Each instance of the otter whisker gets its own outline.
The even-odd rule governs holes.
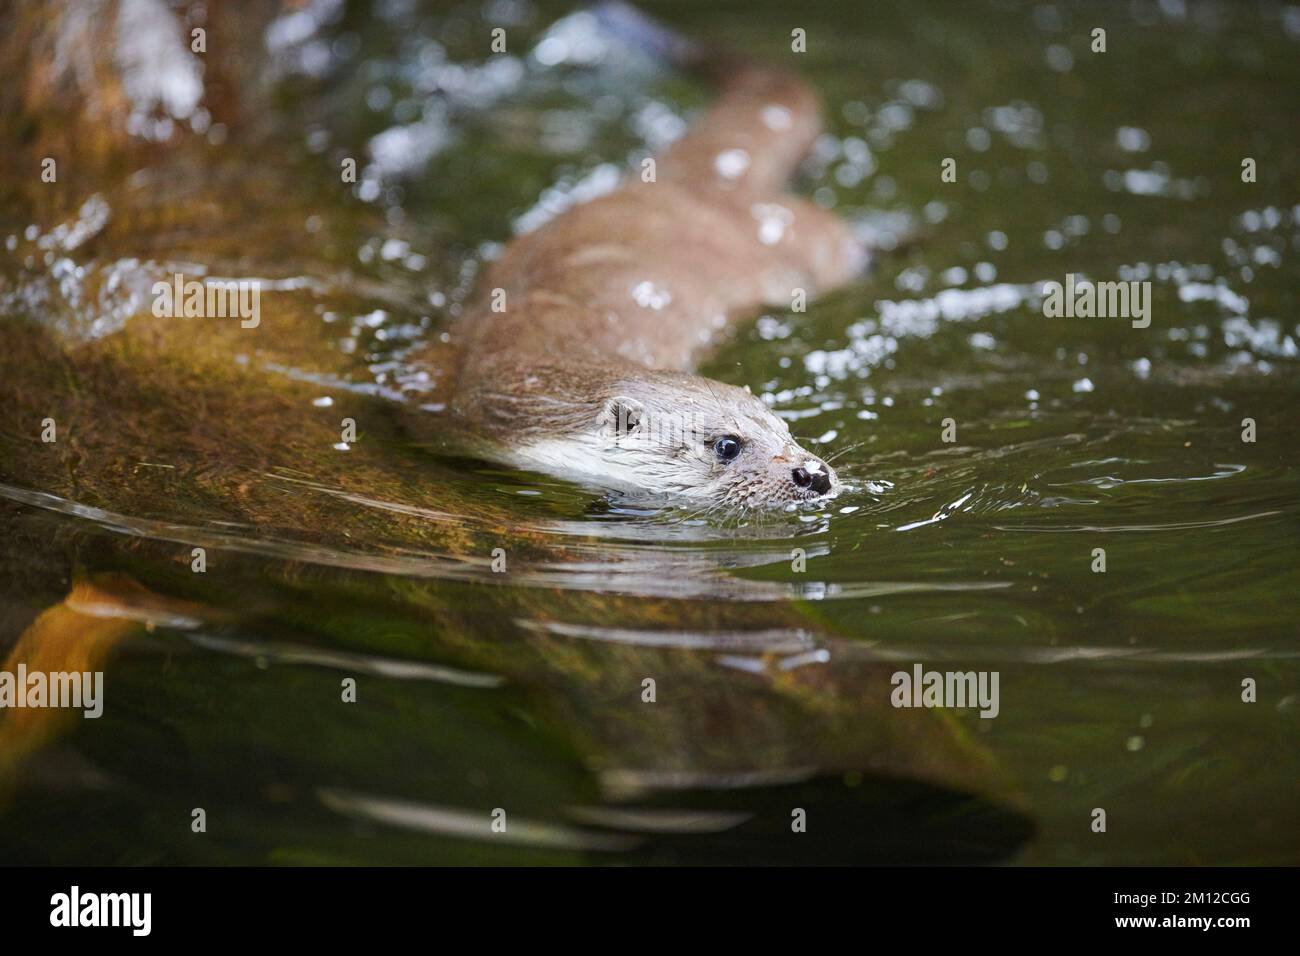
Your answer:
[[[823,462],[828,464],[832,463],[836,460],[849,452],[861,447],[867,442],[859,441],[840,449],[828,456],[823,457]]]

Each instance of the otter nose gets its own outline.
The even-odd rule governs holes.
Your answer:
[[[815,494],[824,494],[829,491],[831,484],[830,478],[824,467],[819,463],[815,463],[815,469],[810,471],[804,467],[796,467],[792,472],[792,479],[799,488],[810,488]]]

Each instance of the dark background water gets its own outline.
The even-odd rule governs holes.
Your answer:
[[[800,188],[855,221],[914,232],[916,244],[880,259],[871,277],[796,314],[770,313],[740,331],[703,372],[762,394],[854,484],[824,512],[720,525],[488,465],[405,432],[390,399],[433,402],[402,358],[452,321],[496,243],[614,182],[708,101],[706,88],[613,49],[565,4],[387,4],[224,11],[136,4],[147,23],[209,30],[199,100],[187,95],[185,49],[133,58],[112,15],[82,23],[60,5],[19,7],[10,17],[0,173],[0,646],[7,658],[106,671],[102,719],[0,716],[0,860],[7,862],[752,862],[1295,863],[1300,852],[1296,358],[1300,179],[1300,11],[1272,3],[939,4],[648,4],[673,27],[800,70],[824,93],[828,124]],[[174,273],[266,280],[260,326],[150,316],[149,284]],[[1152,282],[1151,327],[1117,318],[1044,318],[1039,287],[1070,274]],[[889,677],[913,667],[999,672],[1000,714],[891,708]],[[358,421],[358,441],[338,449],[342,417]],[[507,29],[507,53],[488,55],[494,26]],[[46,416],[60,423],[57,444],[38,440]],[[208,571],[192,573],[192,547],[207,548]],[[807,30],[807,53],[789,52],[793,28]],[[346,158],[357,159],[359,183],[339,181]],[[957,183],[939,180],[944,157],[957,160]],[[32,171],[58,156],[57,184]],[[1106,53],[1090,50],[1093,28],[1106,29]],[[343,679],[357,680],[357,702],[340,700]]]

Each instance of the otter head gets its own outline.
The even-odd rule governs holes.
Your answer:
[[[597,425],[596,449],[602,471],[620,488],[661,494],[721,508],[780,507],[826,499],[838,494],[841,486],[832,468],[794,442],[787,423],[772,413],[766,404],[745,389],[679,373],[655,371],[618,382],[615,394],[604,402]]]

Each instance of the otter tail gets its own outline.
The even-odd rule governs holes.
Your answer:
[[[656,159],[657,177],[696,186],[728,190],[747,195],[769,195],[782,189],[822,129],[820,102],[813,89],[792,72],[763,67],[730,53],[688,39],[621,0],[605,0],[591,10],[603,29],[616,39],[682,71],[704,76],[721,89],[719,98],[688,134]]]

